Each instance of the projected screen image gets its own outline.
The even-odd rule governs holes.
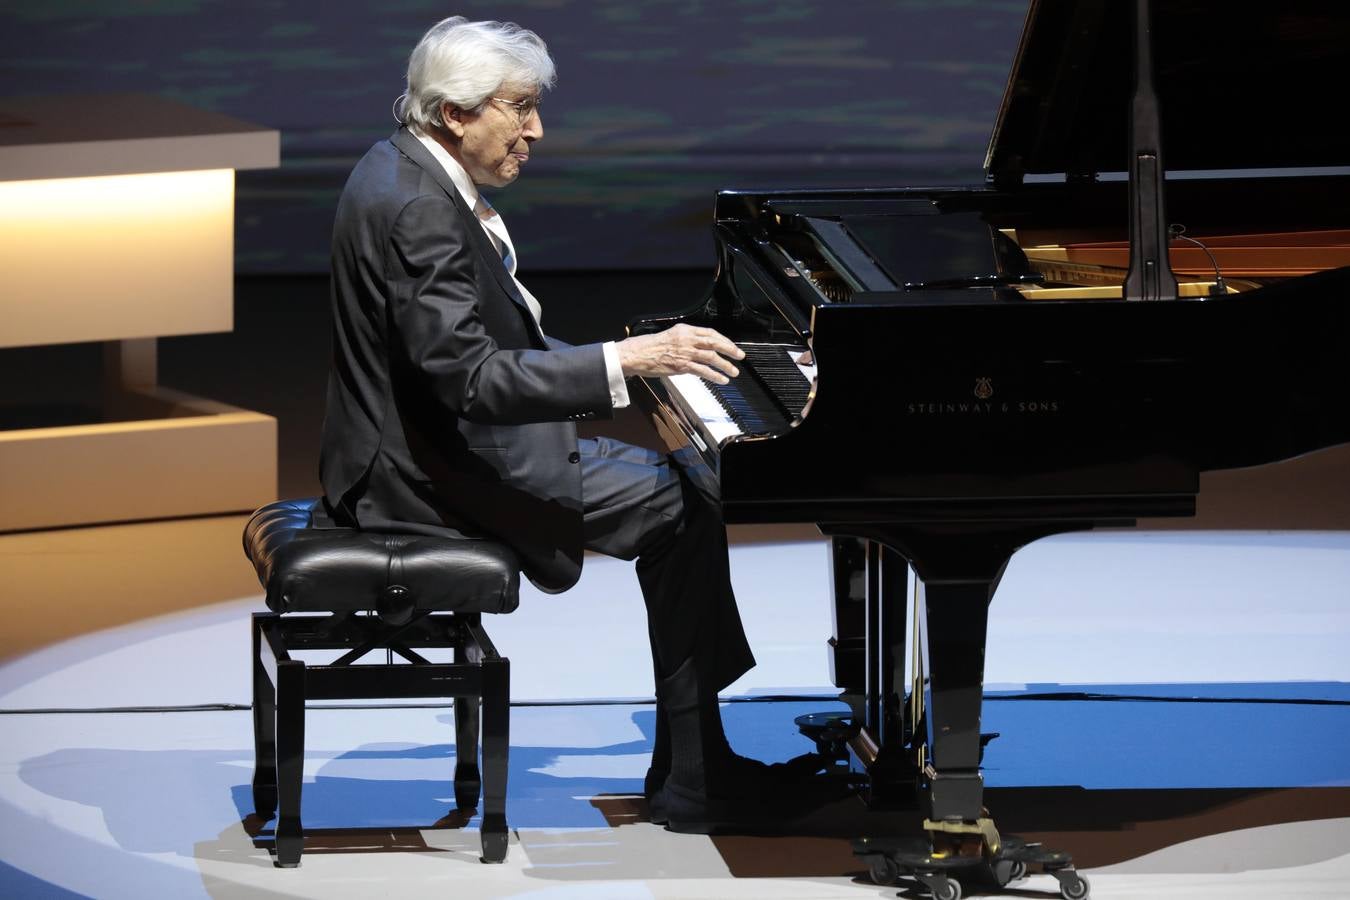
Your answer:
[[[711,210],[716,189],[890,186],[979,182],[984,152],[1026,9],[1021,2],[857,2],[660,0],[437,3],[411,0],[392,6],[344,2],[316,5],[290,0],[194,0],[149,4],[94,2],[7,5],[0,9],[0,50],[5,60],[6,94],[150,92],[276,128],[282,133],[282,168],[239,174],[236,252],[240,272],[325,271],[333,207],[347,174],[365,149],[394,130],[391,106],[402,90],[408,52],[428,26],[448,14],[517,21],[544,37],[558,65],[558,84],[542,106],[545,133],[520,181],[492,199],[509,222],[526,269],[712,267]]]

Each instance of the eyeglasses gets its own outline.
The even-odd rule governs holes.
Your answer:
[[[537,112],[542,101],[541,97],[532,97],[517,101],[508,100],[503,98],[489,97],[488,100],[512,107],[518,118],[519,124],[524,125]]]

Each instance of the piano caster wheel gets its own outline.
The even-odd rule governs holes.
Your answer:
[[[1030,863],[1057,879],[1063,900],[1086,900],[1089,893],[1088,881],[1075,871],[1071,857],[1062,851],[1048,849],[1037,843],[1028,843],[1020,837],[1008,835],[1002,838],[1000,850],[991,860],[985,854],[936,853],[930,838],[862,837],[851,842],[854,853],[867,867],[872,881],[878,884],[894,884],[902,875],[919,880],[937,898],[944,900],[960,900],[963,886],[951,875],[960,871],[967,885],[977,882],[983,887],[1001,889],[1026,876]]]
[[[890,857],[883,854],[871,854],[867,860],[869,875],[874,884],[881,885],[892,885],[898,880],[900,874],[898,865]]]
[[[1064,900],[1085,900],[1089,897],[1090,885],[1087,879],[1071,869],[1055,870],[1052,874],[1058,879],[1060,887],[1060,893]]]
[[[939,873],[928,874],[919,873],[915,876],[930,889],[934,900],[961,900],[962,890],[960,883]]]
[[[1020,861],[1002,859],[992,863],[990,869],[994,883],[1000,888],[1005,887],[1009,884],[1024,877],[1026,873],[1026,865]]]

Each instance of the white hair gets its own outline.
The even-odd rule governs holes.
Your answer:
[[[492,21],[473,22],[460,15],[444,19],[429,29],[414,48],[409,59],[406,99],[400,111],[395,104],[396,117],[423,130],[442,125],[441,107],[444,103],[469,111],[475,111],[504,84],[542,91],[555,83],[555,66],[543,41],[534,33],[515,24]]]

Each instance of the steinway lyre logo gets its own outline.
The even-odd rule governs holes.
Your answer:
[[[939,395],[930,399],[917,399],[906,402],[905,407],[908,415],[964,415],[977,416],[1047,414],[1058,414],[1061,410],[1061,400],[1054,397],[1038,397],[1031,399],[1019,395],[1019,389],[1016,384],[1010,389],[1005,377],[999,402],[993,402],[995,391],[992,376],[975,376],[972,399],[963,393],[959,398]],[[953,394],[960,391],[959,385],[967,376],[958,376],[951,382]]]

